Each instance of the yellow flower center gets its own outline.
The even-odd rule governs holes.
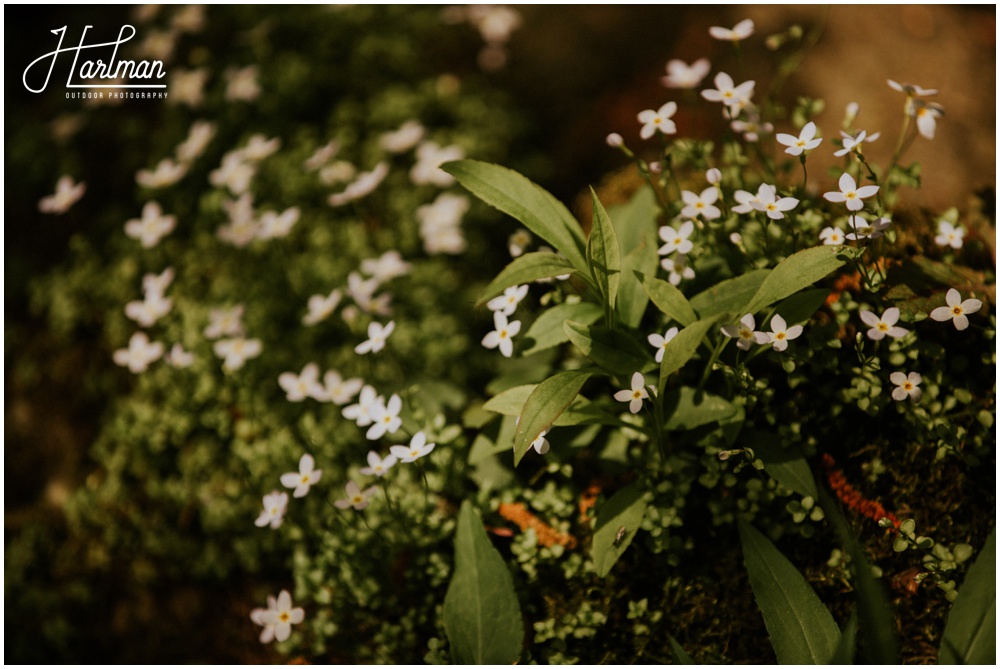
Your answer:
[[[642,394],[641,390],[634,390],[633,393],[633,399],[641,399]]]
[[[962,315],[963,311],[961,305],[957,305],[953,307],[952,306],[952,311],[953,315],[957,316]]]
[[[288,612],[284,611],[279,614],[279,617],[280,621],[284,623],[289,622],[290,618],[290,616]]]
[[[889,328],[887,324],[883,322],[879,322],[877,326],[879,330],[883,332],[887,332]]]

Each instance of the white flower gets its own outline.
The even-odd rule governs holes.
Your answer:
[[[253,102],[260,95],[261,91],[258,81],[258,66],[252,65],[239,69],[231,68],[225,73],[228,81],[225,93],[225,99],[230,102],[241,101]]]
[[[381,459],[376,451],[369,451],[367,457],[368,467],[364,467],[360,469],[360,473],[381,478],[397,463],[398,459],[396,455],[389,455]]]
[[[181,179],[187,173],[187,166],[182,163],[175,163],[171,158],[163,158],[152,171],[144,169],[140,169],[136,174],[136,183],[144,188],[155,189],[166,187],[172,185]]]
[[[379,405],[381,401],[373,387],[368,384],[361,388],[359,399],[357,403],[343,408],[342,415],[346,418],[355,421],[359,427],[365,427],[373,423],[372,415],[375,407]]]
[[[957,330],[964,330],[970,325],[966,314],[978,312],[982,306],[982,302],[974,297],[962,301],[960,292],[952,287],[946,294],[946,306],[938,307],[931,311],[930,317],[934,320],[943,322],[952,319]]]
[[[883,236],[883,231],[891,226],[891,219],[882,217],[870,223],[860,214],[854,214],[848,219],[853,231],[846,235],[846,239],[857,240],[868,238],[873,239],[878,238]]]
[[[401,398],[394,393],[387,403],[377,402],[370,410],[372,423],[366,434],[366,438],[370,440],[378,439],[387,434],[395,433],[401,427],[402,421],[399,415],[402,407]]]
[[[762,189],[772,189],[775,187],[765,184],[761,184],[757,194],[742,190],[736,190],[733,195],[735,200],[740,204],[731,208],[733,212],[743,214],[748,213],[758,208],[761,203],[761,195]],[[772,191],[772,196],[776,196],[776,192]]]
[[[390,447],[390,452],[395,456],[403,463],[410,463],[430,453],[434,448],[436,444],[426,442],[426,436],[422,431],[414,434],[408,446],[396,445]]]
[[[662,363],[664,353],[668,344],[678,333],[678,327],[671,327],[662,335],[657,333],[651,334],[647,337],[648,343],[657,349],[655,360],[658,363]]]
[[[281,484],[287,488],[294,488],[292,496],[296,498],[304,497],[308,492],[311,486],[317,483],[321,478],[322,470],[314,469],[314,458],[309,454],[303,454],[299,460],[299,472],[292,472],[283,474],[280,478]]]
[[[344,405],[356,395],[363,386],[363,382],[360,378],[343,379],[337,371],[333,370],[329,370],[324,375],[323,379],[324,389],[324,393],[328,400],[339,406]]]
[[[156,246],[162,238],[172,232],[176,225],[176,217],[172,215],[164,215],[158,202],[150,201],[144,205],[141,219],[131,219],[125,223],[125,234],[131,238],[139,240],[143,248],[151,248]]]
[[[171,18],[170,24],[177,32],[184,33],[195,33],[199,32],[203,29],[205,22],[205,7],[200,5],[187,5],[178,9]]]
[[[614,394],[614,398],[618,401],[625,402],[629,402],[629,408],[631,413],[635,414],[639,412],[642,407],[643,400],[649,397],[647,390],[644,385],[645,381],[643,375],[638,371],[633,374],[631,381],[631,389],[620,390]]]
[[[611,133],[606,136],[606,143],[609,147],[614,148],[618,148],[624,145],[624,140],[619,133]]]
[[[817,128],[814,122],[809,122],[802,128],[798,137],[784,133],[778,133],[775,138],[779,143],[788,147],[784,152],[794,156],[801,155],[804,151],[815,149],[822,142],[822,138],[815,138]]]
[[[904,92],[908,97],[925,96],[932,96],[937,94],[939,90],[933,89],[924,89],[920,86],[907,83],[899,83],[891,79],[886,81],[890,87],[900,92]]]
[[[759,115],[751,106],[746,119],[736,119],[731,121],[730,126],[734,132],[742,134],[745,141],[750,142],[758,142],[761,134],[770,134],[773,130],[773,125],[768,122],[761,122]],[[749,98],[738,101],[735,105],[727,107],[730,118],[735,113],[748,106],[749,102]]]
[[[214,136],[216,131],[216,124],[206,121],[196,121],[190,128],[187,138],[176,148],[175,153],[178,160],[182,163],[190,163],[200,156],[204,151],[208,144]]]
[[[299,375],[289,372],[285,372],[279,375],[278,382],[287,395],[287,399],[292,402],[300,402],[309,397],[322,401],[328,400],[325,389],[318,381],[319,369],[317,363],[307,363]]]
[[[339,142],[332,141],[317,149],[303,164],[305,170],[310,171],[315,171],[320,169],[336,156],[340,148]],[[347,179],[353,178],[353,171],[352,173]]]
[[[204,88],[210,75],[209,71],[204,68],[185,70],[178,68],[171,68],[171,80],[169,86],[169,104],[184,104],[193,108],[199,107],[204,99]]]
[[[125,313],[128,318],[135,321],[142,327],[151,327],[158,320],[169,313],[172,307],[172,298],[165,298],[159,293],[153,292],[146,295],[144,300],[131,301],[125,305]]]
[[[334,503],[338,508],[345,509],[352,506],[355,510],[362,510],[367,507],[369,498],[377,491],[375,486],[370,487],[363,491],[359,487],[354,481],[349,481],[345,486],[345,491],[348,496],[344,499],[336,500]]]
[[[469,199],[465,196],[442,192],[432,203],[423,205],[417,208],[416,217],[420,224],[420,234],[426,252],[430,254],[439,253],[457,254],[465,250],[465,241],[460,228],[461,219],[469,208]]]
[[[736,86],[731,76],[723,72],[719,72],[714,79],[715,89],[705,89],[701,91],[702,97],[708,101],[721,102],[727,107],[732,108],[738,108],[748,105],[754,91],[755,83],[752,79]]]
[[[738,42],[752,35],[754,31],[754,23],[752,19],[744,19],[738,23],[731,29],[714,26],[709,28],[709,35],[717,40]]]
[[[258,618],[265,626],[273,626],[275,639],[280,642],[286,641],[291,633],[291,626],[302,622],[304,618],[304,610],[300,607],[293,608],[291,597],[287,590],[282,590],[275,602],[275,608],[262,611]]]
[[[411,265],[403,260],[401,255],[398,251],[390,250],[382,254],[379,258],[366,259],[361,262],[361,271],[368,275],[380,284],[391,280],[397,277],[406,275],[411,270]]]
[[[682,199],[685,205],[681,212],[681,216],[693,219],[700,215],[706,220],[710,221],[720,217],[721,213],[720,209],[713,204],[718,198],[719,194],[718,189],[714,187],[710,187],[703,190],[700,195],[685,190],[681,192]]]
[[[391,335],[396,324],[391,320],[384,326],[374,321],[368,325],[368,339],[355,347],[355,352],[359,354],[376,353],[380,351],[385,347],[387,338]]]
[[[128,348],[115,350],[112,357],[116,364],[127,368],[133,373],[137,374],[145,371],[149,364],[160,358],[163,354],[164,347],[162,343],[149,340],[148,336],[143,332],[136,332],[130,337]]]
[[[185,350],[180,343],[175,343],[165,357],[166,362],[173,367],[178,368],[185,368],[189,367],[194,363],[195,357],[193,354]]]
[[[527,246],[531,244],[533,239],[529,231],[519,227],[508,239],[508,250],[512,258],[520,257],[525,251]]]
[[[787,197],[778,199],[776,195],[776,187],[766,184],[762,184],[758,191],[757,202],[753,205],[756,210],[766,212],[768,218],[776,220],[784,218],[784,212],[795,208],[799,202],[797,198]]]
[[[935,134],[936,126],[936,119],[944,114],[943,108],[939,104],[926,102],[922,100],[913,100],[913,116],[915,117],[918,130],[921,135],[928,139],[933,139]]]
[[[433,185],[446,188],[454,183],[454,177],[440,169],[440,165],[446,162],[463,159],[466,153],[460,146],[454,145],[442,148],[434,142],[425,142],[418,147],[416,153],[417,161],[410,171],[410,180],[417,185]]]
[[[873,312],[866,310],[860,310],[860,319],[871,328],[866,333],[868,338],[877,342],[887,336],[897,338],[905,336],[909,331],[901,327],[895,325],[898,321],[900,316],[900,312],[898,308],[892,307],[884,311],[881,317],[876,316]]]
[[[822,230],[819,236],[825,245],[842,245],[845,240],[844,233],[838,228],[828,226]]]
[[[386,294],[375,297],[374,292],[379,288],[379,282],[375,277],[364,280],[358,272],[351,272],[348,276],[348,285],[345,293],[360,307],[368,313],[385,315],[389,314],[389,304],[390,296]]]
[[[269,526],[273,529],[279,528],[283,521],[283,517],[288,504],[288,494],[283,492],[273,491],[263,497],[263,509],[260,515],[255,522],[255,525],[259,527]]]
[[[423,126],[417,121],[412,119],[405,122],[395,131],[385,133],[379,137],[379,147],[388,152],[397,154],[405,152],[411,149],[419,143],[424,136],[425,130]]]
[[[489,349],[498,348],[504,357],[511,357],[513,350],[512,337],[519,333],[521,325],[520,321],[515,321],[508,323],[507,316],[501,311],[493,311],[495,330],[488,333],[482,340],[482,345]]]
[[[378,163],[371,171],[363,172],[340,193],[329,195],[328,204],[335,207],[348,203],[366,196],[375,190],[389,173],[389,164],[383,161]]]
[[[277,612],[277,601],[274,596],[268,595],[267,600],[268,608],[254,608],[250,614],[250,618],[254,623],[263,627],[259,638],[260,643],[267,644],[274,640],[275,636],[275,625],[264,620],[271,620],[270,613]]]
[[[658,250],[658,255],[668,255],[675,252],[683,254],[689,253],[693,248],[693,242],[689,239],[694,230],[694,223],[691,221],[685,221],[676,229],[671,226],[664,226],[660,227],[658,233],[660,238],[664,243]]]
[[[351,163],[343,160],[339,160],[321,168],[319,174],[319,180],[324,184],[329,186],[340,183],[347,183],[354,179],[358,169]]]
[[[203,332],[204,336],[209,339],[216,339],[223,336],[241,336],[244,332],[242,321],[244,310],[244,305],[238,305],[230,309],[211,309],[209,315],[210,322]]]
[[[232,371],[238,370],[244,366],[246,360],[259,356],[262,350],[262,342],[258,339],[247,339],[238,337],[229,339],[222,339],[214,343],[213,349],[217,356],[224,359],[223,365],[225,369]]]
[[[765,332],[755,331],[755,320],[752,314],[747,313],[743,316],[737,324],[728,325],[721,328],[721,332],[725,335],[729,337],[738,339],[737,346],[744,350],[749,350],[752,344],[762,345],[771,342],[770,337]]]
[[[649,110],[644,110],[638,114],[638,121],[643,124],[640,133],[640,137],[644,139],[649,139],[658,131],[664,134],[675,134],[677,130],[674,121],[670,119],[677,112],[677,104],[672,101],[662,105],[657,111]]]
[[[872,185],[857,187],[855,180],[850,174],[845,172],[841,177],[839,181],[840,192],[833,191],[824,194],[824,198],[831,202],[844,202],[849,211],[859,211],[864,207],[862,199],[874,196],[879,190],[878,186]]]
[[[892,398],[896,401],[903,401],[908,398],[914,403],[919,402],[922,396],[922,390],[918,387],[922,380],[921,374],[912,371],[908,375],[897,371],[890,374],[890,381],[897,386],[892,392]]]
[[[786,350],[789,341],[798,337],[802,334],[804,328],[800,325],[795,325],[791,327],[787,327],[785,320],[778,314],[774,314],[770,322],[771,333],[765,333],[772,345],[773,350],[780,351]]]
[[[145,295],[163,295],[173,280],[174,276],[174,271],[172,267],[168,267],[158,275],[150,273],[145,274],[142,281],[143,288]]]
[[[528,284],[516,286],[511,286],[505,289],[503,294],[492,299],[487,302],[487,308],[494,312],[501,312],[506,316],[512,315],[520,302],[528,293]]]
[[[287,236],[300,217],[300,209],[297,207],[292,207],[287,209],[280,214],[270,210],[262,212],[257,223],[257,228],[256,233],[258,238],[263,239],[279,238]]]
[[[548,431],[544,429],[530,445],[539,455],[545,455],[550,449],[550,445],[546,437]]]
[[[956,226],[945,220],[938,221],[938,234],[935,238],[935,243],[940,246],[950,246],[955,249],[959,249],[962,247],[965,234],[965,230],[963,226]]]
[[[280,149],[281,143],[281,139],[277,137],[268,139],[262,134],[258,133],[251,136],[246,144],[240,151],[244,159],[253,162],[258,162],[272,155]]]
[[[326,319],[334,310],[338,305],[342,298],[342,292],[338,289],[334,289],[329,295],[325,296],[321,294],[312,295],[308,300],[307,305],[308,312],[302,319],[302,323],[307,326],[312,326]]]
[[[705,175],[707,182],[714,186],[718,187],[720,184],[722,179],[722,175],[721,171],[717,168],[711,168],[707,170]]]
[[[671,59],[666,65],[667,76],[661,77],[662,84],[667,88],[690,89],[696,88],[710,71],[710,63],[706,58],[702,58],[689,65],[679,59]]]
[[[77,184],[73,182],[73,177],[63,175],[56,183],[56,193],[38,201],[38,210],[44,214],[63,214],[80,199],[87,188],[87,184],[81,182]]]
[[[209,176],[209,180],[212,185],[219,188],[225,187],[234,195],[241,195],[247,192],[251,181],[256,173],[256,166],[247,160],[242,151],[231,151],[224,155],[220,167],[212,171]]]
[[[695,272],[688,264],[687,256],[683,254],[679,254],[671,258],[664,258],[660,263],[661,267],[668,272],[668,282],[676,286],[680,284],[681,280],[690,280],[695,278]]]

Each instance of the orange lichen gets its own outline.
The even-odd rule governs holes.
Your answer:
[[[896,529],[899,529],[900,522],[894,514],[886,510],[883,505],[879,502],[865,498],[861,493],[853,488],[847,481],[841,470],[835,468],[835,460],[828,454],[823,455],[823,464],[827,473],[827,478],[831,489],[839,501],[845,506],[877,523],[884,518],[888,518]]]
[[[547,547],[557,544],[571,549],[576,546],[576,539],[571,535],[559,532],[530,512],[523,503],[501,503],[499,507],[498,512],[501,516],[517,525],[523,531],[533,528],[540,544]]]

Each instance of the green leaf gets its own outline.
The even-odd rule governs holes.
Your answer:
[[[649,298],[634,274],[635,270],[653,276],[658,268],[657,219],[658,207],[655,195],[651,188],[641,188],[626,204],[608,207],[608,213],[614,222],[621,250],[623,254],[621,282],[618,297],[618,317],[621,323],[631,328],[638,327],[645,313]]]
[[[649,365],[652,359],[651,353],[639,344],[630,336],[621,331],[611,330],[598,326],[589,326],[568,320],[564,325],[567,336],[585,355],[599,365],[616,374],[631,376],[636,371],[640,371]]]
[[[593,208],[593,225],[587,246],[587,258],[591,273],[609,307],[609,313],[613,313],[616,304],[621,277],[621,252],[613,224],[595,192],[591,189]]]
[[[779,440],[776,435],[760,432],[754,432],[748,439],[748,445],[753,449],[756,456],[764,462],[764,470],[784,486],[804,496],[816,498],[818,494],[816,483],[811,470],[806,460],[797,449],[784,448],[778,445]]]
[[[568,426],[595,423],[615,425],[619,424],[619,420],[604,411],[585,398],[577,396],[554,422],[553,426]],[[508,389],[492,398],[483,405],[485,409],[507,416],[520,416],[530,395],[537,388],[538,384],[528,384]],[[507,445],[513,442],[513,433]]]
[[[779,664],[824,664],[832,657],[840,638],[840,631],[831,614],[802,575],[774,546],[767,538],[746,522],[740,520],[739,531],[743,547],[744,560],[755,597],[760,608]]]
[[[754,313],[760,309],[810,286],[840,267],[844,264],[843,247],[823,245],[802,250],[786,258],[770,271],[743,313]]]
[[[574,267],[582,272],[587,272],[587,264],[584,254],[584,236],[579,224],[566,207],[546,191],[517,172],[498,165],[471,160],[462,160],[442,164],[441,169],[453,175],[461,185],[486,203],[511,216],[519,221],[532,232],[545,240],[570,261]]]
[[[608,207],[608,213],[616,223],[616,229],[620,245],[624,252],[629,252],[644,242],[655,243],[658,231],[657,218],[659,210],[655,194],[651,188],[643,187],[638,190],[627,203]]]
[[[646,277],[637,273],[637,277],[642,283],[642,287],[659,310],[669,318],[686,326],[696,321],[698,317],[691,305],[681,291],[667,281],[653,277]]]
[[[589,325],[601,318],[603,311],[599,306],[589,302],[580,302],[576,303],[564,303],[549,308],[540,315],[524,335],[524,340],[532,340],[531,347],[521,353],[524,357],[569,341],[569,337],[566,333],[564,326],[566,322],[571,320],[582,324]]]
[[[665,387],[666,381],[669,375],[680,369],[693,356],[704,337],[716,324],[715,318],[708,318],[695,322],[681,330],[666,346],[661,364],[658,388],[662,392]]]
[[[695,388],[684,386],[666,393],[664,397],[664,415],[667,419],[662,429],[667,430],[690,430],[705,424],[724,420],[733,416],[737,413],[736,407],[724,399],[704,392],[699,393]]]
[[[949,614],[944,632],[938,660],[942,664],[996,664],[996,609],[995,602],[996,532],[995,527],[988,537],[985,545],[970,568]]]
[[[749,311],[746,306],[758,291],[771,270],[759,269],[750,271],[740,276],[723,281],[697,295],[690,300],[690,304],[698,314],[701,319],[724,314],[732,314],[739,318]]]
[[[557,374],[540,383],[530,394],[524,404],[514,441],[514,464],[517,465],[526,453],[533,441],[545,430],[549,429],[575,398],[586,381],[593,372],[565,371]]]
[[[658,262],[655,243],[644,239],[640,244],[627,253],[623,259],[621,281],[618,296],[618,317],[620,322],[629,328],[637,328],[641,322],[649,302],[649,297],[635,274],[655,273]]]
[[[574,267],[565,259],[555,254],[546,252],[534,252],[524,254],[514,260],[506,267],[500,273],[483,291],[479,299],[479,305],[502,293],[507,287],[534,282],[538,280],[575,272]]]
[[[671,650],[675,664],[688,665],[693,665],[695,660],[686,652],[673,636],[668,634],[667,637],[670,644]]]
[[[644,492],[637,481],[622,489],[614,495],[598,510],[592,545],[592,556],[597,574],[601,578],[607,575],[615,563],[631,543],[642,522],[647,504],[644,497]]]
[[[836,665],[849,665],[854,664],[854,660],[858,622],[857,611],[851,613],[851,615],[841,634],[841,636],[833,655],[827,664]]]
[[[490,542],[481,521],[469,501],[464,501],[459,512],[455,541],[455,569],[444,600],[443,613],[445,627],[453,659],[456,663],[471,664],[513,664],[520,658],[523,642],[523,626],[521,612],[510,573],[503,559]]]
[[[780,302],[775,309],[775,313],[781,315],[789,326],[808,321],[817,310],[822,307],[830,293],[827,289],[817,288],[799,292]]]

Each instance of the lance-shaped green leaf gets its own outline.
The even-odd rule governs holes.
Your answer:
[[[833,655],[827,664],[836,665],[849,665],[854,664],[854,659],[856,647],[856,641],[858,622],[857,611],[851,613],[851,615],[841,634],[837,647]]]
[[[801,291],[781,301],[775,308],[775,313],[781,315],[788,325],[805,322],[809,320],[812,316],[824,303],[830,291],[820,288]]]
[[[591,189],[593,205],[593,224],[587,247],[587,257],[592,276],[608,306],[610,314],[615,309],[621,277],[621,251],[614,227],[605,209],[597,197],[596,193]]]
[[[666,430],[690,430],[703,425],[733,417],[737,412],[736,407],[725,399],[705,392],[699,392],[693,388],[684,386],[665,393],[664,399],[664,415],[667,419],[663,427]]]
[[[523,336],[522,341],[529,340],[531,343],[530,347],[521,353],[524,357],[569,341],[569,337],[566,332],[564,326],[567,321],[574,321],[588,326],[601,318],[603,311],[599,306],[590,302],[577,302],[560,304],[549,308],[542,313]]]
[[[592,372],[563,371],[541,382],[530,394],[524,404],[514,439],[514,462],[515,466],[521,461],[533,441],[545,430],[549,429],[572,402],[588,379],[592,376]]]
[[[490,542],[481,521],[469,501],[464,501],[459,513],[455,539],[455,569],[444,600],[443,613],[445,627],[454,662],[465,664],[513,664],[520,658],[523,642],[523,628],[521,612],[510,573],[503,559]]]
[[[500,294],[508,287],[529,283],[542,279],[574,273],[575,269],[566,259],[552,253],[544,252],[534,252],[524,254],[515,259],[503,269],[500,273],[484,290],[480,296],[479,305]]]
[[[666,381],[669,375],[682,368],[695,353],[698,347],[706,335],[716,324],[716,318],[707,318],[695,322],[681,330],[666,346],[661,364],[658,388],[661,393],[665,387]]]
[[[668,634],[667,636],[675,664],[690,665],[694,665],[694,660],[683,648],[680,644],[673,636]]]
[[[828,662],[833,655],[840,639],[840,631],[831,614],[802,575],[774,546],[767,538],[747,523],[740,521],[739,526],[745,563],[755,597],[760,608],[779,664],[820,664]]]
[[[636,481],[616,493],[598,510],[592,545],[592,557],[597,575],[602,577],[607,575],[615,563],[631,543],[642,522],[647,505],[642,487]]]
[[[690,304],[702,319],[727,313],[735,315],[737,320],[750,310],[746,308],[769,274],[771,270],[759,269],[750,271],[737,277],[723,281],[695,296],[690,300]]]
[[[636,274],[654,274],[658,263],[657,247],[654,242],[655,236],[651,234],[649,239],[644,239],[623,257],[621,281],[619,288],[617,308],[619,321],[626,326],[632,328],[638,327],[642,320],[649,302],[649,297]]]
[[[669,318],[680,323],[685,326],[689,325],[698,319],[697,315],[687,299],[680,290],[668,282],[651,276],[647,277],[637,272],[636,276],[642,283],[643,288],[658,309]]]
[[[743,313],[753,313],[760,309],[812,285],[843,265],[846,261],[842,247],[825,245],[802,250],[786,258],[771,270],[745,309]]]
[[[748,444],[754,451],[755,455],[764,462],[764,470],[784,486],[806,497],[816,498],[818,494],[815,479],[807,462],[801,453],[796,449],[786,449],[778,445],[777,436],[762,432],[756,432],[748,437]]]
[[[460,184],[486,203],[515,218],[531,231],[549,243],[572,263],[574,267],[582,272],[587,272],[587,264],[584,254],[584,236],[579,224],[566,207],[549,193],[517,172],[498,165],[472,160],[462,160],[443,164],[441,168],[456,178]]]
[[[554,422],[553,426],[567,426],[596,423],[614,425],[619,425],[620,421],[583,397],[577,396],[564,411]],[[485,403],[483,408],[507,416],[520,416],[528,399],[539,384],[527,384],[508,389],[495,396]]]
[[[649,351],[624,332],[596,326],[589,326],[568,320],[565,324],[565,330],[570,340],[589,358],[599,365],[617,374],[628,375],[641,370],[651,362],[651,356]]]
[[[996,533],[994,529],[968,572],[947,619],[938,659],[940,664],[952,664],[987,665],[996,663],[996,612],[995,601]]]

